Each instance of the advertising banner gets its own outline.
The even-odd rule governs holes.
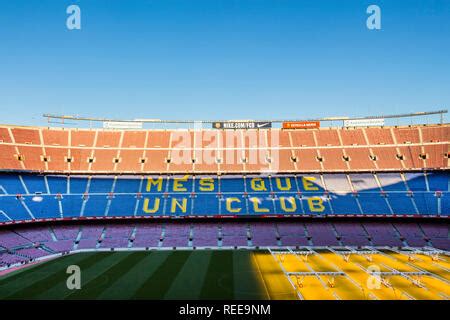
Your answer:
[[[365,126],[384,126],[385,122],[385,119],[381,118],[380,119],[376,118],[378,119],[366,119],[348,120],[344,120],[344,127],[348,127]]]
[[[285,129],[306,129],[319,128],[320,126],[320,121],[291,121],[289,122],[283,122],[282,126],[284,130]]]
[[[116,121],[107,121],[103,122],[103,128],[108,129],[142,129],[143,125],[143,123],[141,122],[134,122]]]
[[[215,129],[265,129],[272,128],[272,124],[271,122],[249,121],[228,121],[224,122],[213,122],[211,126]]]

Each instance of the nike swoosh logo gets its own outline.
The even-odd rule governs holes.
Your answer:
[[[259,128],[264,127],[269,125],[269,123],[264,123],[262,124],[257,124],[258,129]]]

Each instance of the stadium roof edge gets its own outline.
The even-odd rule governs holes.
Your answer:
[[[84,127],[59,127],[55,126],[35,125],[4,124],[0,123],[0,127],[7,128],[19,128],[28,129],[32,128],[41,129],[62,130],[60,131],[69,130],[90,130],[115,131],[119,130],[132,131],[174,131],[194,131],[217,130],[219,129],[203,128],[177,128],[179,129],[170,128],[162,129],[164,128],[152,129],[145,128],[135,129],[122,129],[114,128]],[[407,125],[394,125],[372,126],[358,126],[358,128],[378,127],[389,128],[403,128],[423,126],[423,127],[438,126],[450,126],[450,122],[446,122],[444,123],[427,123]],[[307,129],[302,130],[326,130],[348,128],[357,128],[352,126],[348,127],[338,126],[332,126],[328,127],[323,127]],[[296,130],[294,129],[269,128],[264,130]],[[255,129],[235,129],[238,130],[257,130]]]
[[[242,122],[253,121],[280,123],[290,121],[336,121],[353,120],[382,119],[403,118],[432,115],[442,115],[449,112],[446,108],[441,110],[429,111],[390,115],[380,115],[360,117],[350,117],[344,116],[330,117],[311,119],[284,119],[262,120],[241,120]],[[171,123],[175,124],[188,123],[209,123],[233,121],[231,120],[172,120],[150,119],[133,119],[131,120],[121,119],[103,118],[87,117],[68,115],[43,114],[43,117],[49,119],[58,119],[62,121],[66,120],[77,121],[102,122],[132,122],[143,123],[141,122],[150,123]]]

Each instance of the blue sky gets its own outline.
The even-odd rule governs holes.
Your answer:
[[[238,0],[71,0],[12,1],[0,0],[0,103],[2,123],[43,124],[42,113],[50,113],[117,118],[216,119],[309,118],[340,115],[357,116],[448,108],[450,101],[450,1],[410,1]],[[372,31],[366,28],[366,7],[371,4],[378,4],[382,11],[382,30]],[[70,31],[66,27],[66,8],[71,4],[80,5],[82,29]]]

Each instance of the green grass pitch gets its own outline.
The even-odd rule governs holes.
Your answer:
[[[228,251],[210,250],[192,251],[99,252],[79,253],[62,257],[22,269],[0,277],[0,299],[267,299],[264,289],[261,285],[260,275],[252,266],[252,252],[241,250]],[[81,270],[81,290],[69,290],[65,283],[70,275],[66,273],[68,265],[78,265]]]

